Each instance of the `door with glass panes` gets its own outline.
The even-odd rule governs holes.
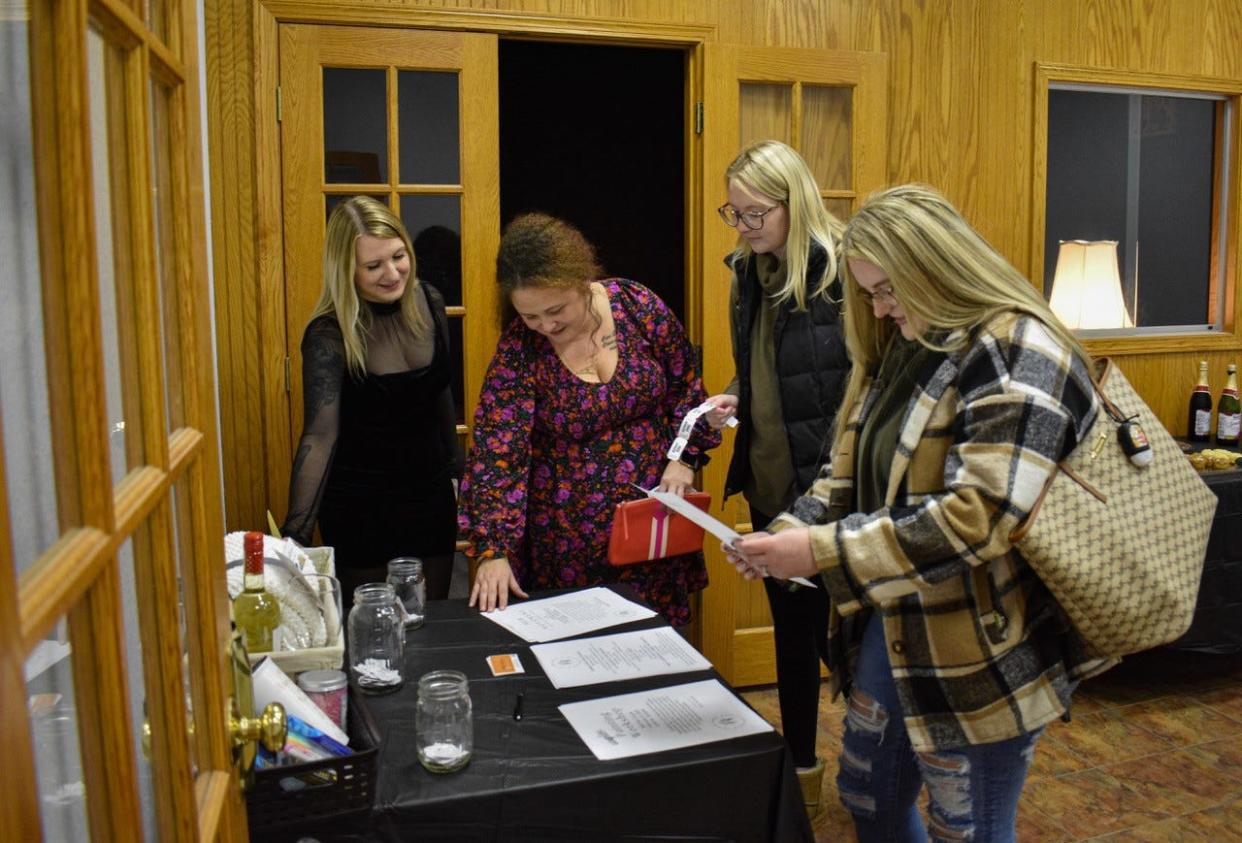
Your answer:
[[[0,12],[0,103],[5,125],[0,159],[0,242],[4,243],[0,328],[0,697],[5,793],[0,803],[0,840],[245,840],[245,815],[230,745],[229,624],[226,599],[205,225],[196,14],[197,4],[175,0],[18,0]]]
[[[499,245],[497,64],[496,37],[490,34],[285,24],[280,27],[281,160],[283,187],[286,337],[290,379],[290,429],[294,453],[302,425],[301,337],[321,289],[323,237],[328,213],[343,198],[364,193],[386,203],[403,221],[414,243],[417,276],[440,290],[447,304],[454,371],[453,388],[460,432],[463,436],[498,334],[495,321],[493,263]]]
[[[703,159],[706,197],[702,205],[703,270],[704,379],[710,393],[723,389],[734,376],[728,313],[730,275],[721,258],[737,246],[737,231],[721,222],[715,209],[727,200],[724,173],[741,148],[754,140],[777,139],[795,148],[808,163],[827,209],[843,222],[869,192],[883,186],[886,175],[886,60],[884,54],[707,44],[705,49]],[[775,679],[770,610],[761,583],[741,580],[711,541],[707,551],[712,586],[703,596],[702,650],[735,686],[774,683]],[[724,444],[704,472],[706,488],[717,491],[723,488],[734,436],[727,433]],[[725,503],[719,517],[743,533],[764,526],[751,524],[745,500],[738,494]]]

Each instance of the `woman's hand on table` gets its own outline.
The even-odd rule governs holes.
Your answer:
[[[472,607],[477,605],[480,611],[489,612],[493,610],[506,608],[510,592],[522,598],[527,598],[528,594],[522,590],[506,558],[498,557],[483,561],[477,567],[468,605]]]
[[[796,576],[809,577],[818,573],[811,549],[808,528],[793,528],[774,534],[762,531],[739,537],[731,543],[722,544],[722,549],[731,563],[744,578],[752,580],[770,576],[780,579],[789,579]]]
[[[692,469],[682,463],[672,459],[667,465],[658,487],[659,491],[671,492],[679,496],[684,497],[687,491],[693,490],[694,473]]]

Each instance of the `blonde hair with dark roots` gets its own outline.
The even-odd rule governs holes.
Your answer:
[[[908,315],[916,317],[935,331],[958,332],[941,346],[924,336],[918,339],[926,346],[951,352],[969,343],[972,330],[1007,310],[1030,314],[1046,326],[1050,333],[1077,355],[1090,370],[1090,358],[1083,346],[1053,313],[1041,293],[964,219],[958,210],[940,193],[926,185],[909,184],[886,189],[870,196],[847,223],[840,248],[844,283],[844,320],[846,343],[853,365],[841,407],[849,408],[859,399],[866,375],[882,358],[897,329],[891,319],[876,319],[872,306],[864,299],[848,265],[850,259],[867,261],[885,272],[895,297]],[[838,441],[845,425],[837,427]]]
[[[340,324],[348,369],[355,378],[365,375],[366,338],[371,325],[371,314],[369,308],[362,306],[355,283],[356,265],[356,239],[364,234],[384,239],[398,238],[402,241],[410,259],[410,272],[400,303],[400,318],[415,337],[422,338],[431,330],[431,326],[418,307],[415,295],[419,285],[416,275],[415,256],[407,230],[400,220],[385,204],[367,196],[354,196],[337,204],[329,217],[325,234],[323,257],[323,284],[321,293],[310,320],[332,313]]]
[[[762,194],[785,205],[789,219],[789,230],[785,245],[786,283],[774,298],[779,304],[793,298],[798,311],[806,311],[808,295],[825,296],[838,271],[837,245],[843,226],[824,206],[816,183],[805,160],[788,145],[776,140],[765,140],[748,144],[726,170],[726,185],[734,182],[749,192]],[[818,243],[827,253],[827,262],[822,277],[807,280],[806,273],[810,246],[813,241]],[[753,251],[741,233],[734,256],[747,258]]]
[[[516,314],[511,301],[512,292],[523,288],[568,289],[579,293],[589,304],[591,300],[591,283],[604,273],[597,261],[594,248],[574,225],[544,213],[527,213],[515,217],[504,230],[497,258],[497,281],[501,294],[499,298],[499,318],[502,329]]]

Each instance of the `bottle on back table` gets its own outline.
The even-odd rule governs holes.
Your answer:
[[[1195,442],[1207,442],[1210,437],[1212,425],[1212,402],[1208,380],[1208,362],[1202,359],[1199,363],[1199,372],[1198,381],[1191,394],[1189,402],[1188,433],[1188,440]]]
[[[1229,447],[1237,447],[1239,440],[1239,432],[1242,427],[1242,405],[1239,401],[1236,366],[1233,362],[1227,366],[1227,382],[1217,402],[1217,443]]]

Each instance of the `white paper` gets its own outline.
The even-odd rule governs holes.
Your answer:
[[[530,648],[557,689],[652,676],[711,669],[712,664],[673,629],[662,627],[570,641],[535,645]]]
[[[280,702],[288,715],[294,716],[342,744],[349,745],[349,736],[295,684],[271,658],[263,658],[252,670],[252,687],[255,712],[261,712],[270,702]]]
[[[652,617],[656,614],[651,609],[624,598],[609,589],[598,587],[541,599],[509,604],[507,608],[482,615],[529,642],[552,641]]]
[[[740,534],[727,525],[695,506],[684,498],[673,493],[653,489],[644,491],[648,496],[657,500],[668,508],[689,519],[726,544],[732,544],[736,539],[740,538]],[[814,583],[804,577],[793,577],[789,580],[811,588],[817,587]]]
[[[602,761],[692,746],[772,731],[773,727],[743,703],[719,681],[713,679],[698,682],[562,705],[559,709],[595,756]]]

